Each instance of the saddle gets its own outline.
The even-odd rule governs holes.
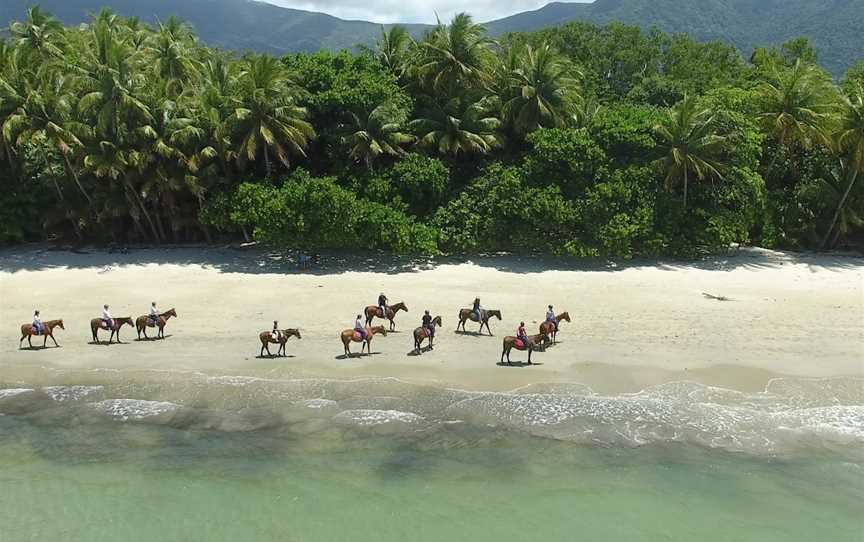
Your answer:
[[[156,327],[157,324],[160,318],[158,317],[156,318],[148,317],[146,323],[147,327]]]
[[[31,324],[31,334],[37,336],[43,335],[44,333],[45,328],[44,327],[40,329],[36,327]]]
[[[363,340],[363,339],[362,335],[357,331],[355,330],[353,334],[353,340],[359,342]]]
[[[525,349],[527,346],[525,342],[521,339],[517,338],[514,343],[514,347],[518,349]]]

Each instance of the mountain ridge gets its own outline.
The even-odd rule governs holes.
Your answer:
[[[516,31],[529,31],[579,20],[596,24],[605,24],[615,21],[647,28],[655,27],[670,33],[686,32],[700,41],[719,40],[735,45],[745,57],[757,46],[774,46],[793,38],[803,36],[810,38],[819,50],[821,63],[837,76],[857,60],[864,58],[864,40],[854,38],[864,21],[864,3],[860,0],[826,0],[819,2],[802,0],[598,0],[592,3],[553,2],[541,8],[484,23],[493,36]],[[261,51],[276,54],[323,49],[339,49],[372,44],[384,25],[360,20],[346,20],[327,14],[282,7],[255,0],[74,0],[5,0],[0,8],[0,24],[23,19],[28,6],[39,5],[67,24],[79,24],[104,6],[124,16],[135,16],[151,23],[174,15],[190,23],[205,43],[227,49]],[[433,26],[423,24],[402,24],[417,37]]]

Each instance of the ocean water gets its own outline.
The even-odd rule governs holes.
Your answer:
[[[635,394],[603,396],[582,385],[534,385],[507,393],[475,392],[411,385],[391,379],[335,380],[276,380],[191,373],[94,371],[45,373],[31,379],[0,380],[0,540],[137,541],[338,540],[367,541],[511,540],[864,541],[864,381],[858,378],[772,380],[764,392],[748,394],[689,383],[670,383]]]

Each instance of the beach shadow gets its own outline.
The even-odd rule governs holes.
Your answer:
[[[266,355],[257,355],[256,354],[255,359],[289,359],[294,358],[297,356],[295,355],[284,355],[272,354],[268,355],[264,354]]]
[[[132,340],[135,342],[146,342],[161,341],[166,339],[173,336],[171,335],[173,334],[167,334],[160,338],[149,336],[151,337],[142,337],[134,339]]]
[[[126,342],[121,342],[113,341],[115,342],[99,341],[91,341],[86,344],[92,345],[105,346],[110,346],[120,344],[120,345],[127,344]]]
[[[518,368],[522,368],[534,366],[540,366],[545,365],[541,362],[536,362],[528,363],[526,360],[525,362],[519,361],[515,361],[510,363],[506,362],[500,362],[500,361],[495,364],[500,367]]]
[[[56,349],[61,347],[58,345],[46,345],[44,346],[35,346],[19,347],[19,351],[38,351],[50,349]]]
[[[422,347],[419,352],[415,349],[413,349],[406,354],[407,356],[416,357],[428,352],[433,351],[434,351],[433,348],[427,345],[428,346]]]
[[[362,353],[364,354],[356,353],[351,353],[349,357],[344,354],[333,357],[337,360],[355,359],[370,356],[379,355],[381,352],[373,352],[369,353]]]
[[[494,335],[490,335],[486,333],[477,332],[471,331],[467,331],[457,330],[453,332],[458,335],[476,337],[494,337]]]

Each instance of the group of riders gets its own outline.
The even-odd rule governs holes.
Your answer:
[[[109,304],[104,304],[101,316],[102,327],[109,330],[114,328],[114,320],[110,313]],[[33,334],[37,335],[41,335],[45,333],[45,326],[41,319],[40,312],[37,308],[34,312],[32,324]],[[157,303],[153,301],[149,310],[147,324],[149,326],[156,326],[158,322],[162,317],[157,308]]]

